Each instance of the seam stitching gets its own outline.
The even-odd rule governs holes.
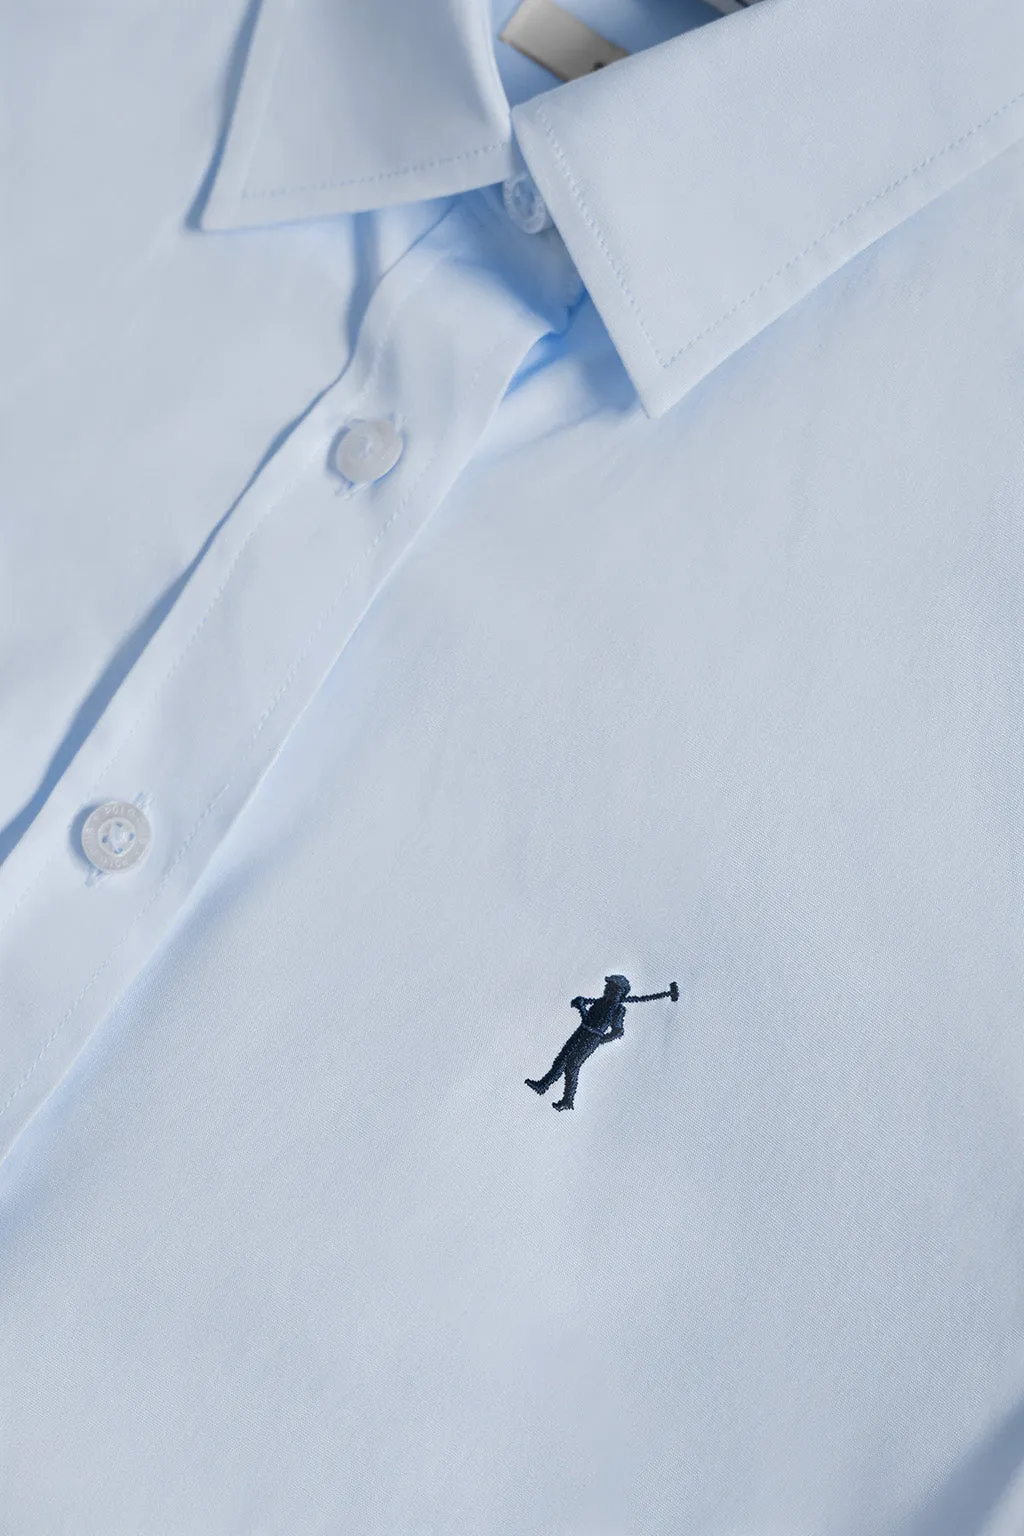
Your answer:
[[[571,195],[576,203],[585,222],[591,231],[625,297],[634,313],[637,323],[653,354],[661,366],[665,366],[660,352],[654,339],[648,330],[641,310],[620,267],[615,260],[600,228],[590,213],[577,183],[569,167],[566,157],[552,125],[542,107],[534,103],[534,113],[548,137]]]
[[[804,247],[729,309],[693,336],[668,357],[663,355],[649,331],[638,303],[611,252],[599,227],[590,213],[549,120],[541,106],[534,106],[535,115],[545,130],[560,166],[564,180],[585,222],[590,229],[636,319],[639,328],[661,368],[666,370],[695,345],[735,315],[811,252],[863,212],[915,177],[933,163],[959,147],[1008,111],[1024,98],[1022,90],[983,119],[938,150],[929,155],[865,200]]]
[[[447,156],[438,157],[394,170],[367,175],[328,181],[254,191],[243,189],[238,198],[242,202],[300,193],[343,188],[349,186],[364,185],[418,173],[430,169],[490,153],[508,147],[512,140],[506,139]]]

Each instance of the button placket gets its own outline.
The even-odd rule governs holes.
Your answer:
[[[9,1144],[74,1061],[87,1036],[165,936],[193,887],[397,561],[461,472],[514,373],[537,339],[565,320],[564,285],[548,279],[553,253],[538,250],[541,274],[524,295],[508,282],[500,233],[488,220],[456,208],[386,276],[370,302],[349,367],[288,439],[225,523],[187,587],[99,721],[44,809],[0,871],[0,1012],[13,1022],[0,1092],[0,1152]],[[82,902],[82,816],[103,808],[106,839],[85,883],[103,882],[140,864],[139,825],[121,798],[125,782],[159,785],[159,836],[150,831],[146,868],[114,884],[110,900]],[[338,452],[350,430],[375,423],[352,465],[361,482],[345,479],[347,514],[337,515]],[[380,479],[380,492],[359,492]]]

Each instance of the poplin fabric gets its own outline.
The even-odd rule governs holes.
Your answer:
[[[25,1536],[1021,1536],[1024,1491],[1024,11],[1011,0],[767,0],[722,17],[699,0],[572,0],[570,9],[629,56],[564,85],[499,40],[512,0],[86,0],[0,5],[5,114],[0,449],[0,1530]],[[654,1000],[625,1008],[624,1033],[584,1060],[571,1113],[530,1091],[609,977]],[[120,870],[90,864],[82,828],[109,803],[146,831],[145,857]],[[511,216],[502,184],[524,176],[550,217],[532,234]],[[398,453],[377,478],[350,479],[352,429]]]

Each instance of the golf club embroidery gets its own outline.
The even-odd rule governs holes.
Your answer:
[[[673,981],[667,990],[651,994],[630,996],[630,980],[623,975],[613,974],[605,977],[605,990],[600,998],[594,999],[576,996],[569,1005],[580,1013],[580,1024],[560,1049],[547,1073],[539,1079],[525,1079],[526,1085],[542,1095],[564,1074],[563,1096],[551,1106],[560,1111],[573,1108],[580,1070],[584,1061],[601,1045],[624,1036],[625,1004],[669,998],[675,1003],[679,999],[678,983]]]

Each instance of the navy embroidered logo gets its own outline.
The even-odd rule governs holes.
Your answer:
[[[621,1038],[624,1033],[625,1004],[669,998],[675,1002],[679,996],[678,985],[674,980],[666,991],[642,995],[630,995],[630,981],[625,976],[614,974],[605,977],[605,991],[599,999],[579,997],[572,998],[570,1006],[579,1011],[580,1024],[559,1051],[547,1073],[539,1079],[525,1079],[526,1085],[542,1095],[564,1074],[563,1096],[551,1106],[559,1111],[573,1108],[580,1070],[584,1061],[602,1044]]]

